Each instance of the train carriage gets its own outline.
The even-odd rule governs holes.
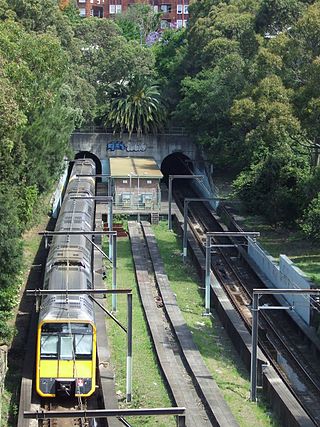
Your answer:
[[[52,240],[45,268],[44,289],[53,290],[65,290],[65,294],[42,296],[37,333],[36,378],[36,389],[39,395],[44,397],[67,396],[73,397],[90,396],[96,389],[96,331],[93,304],[88,295],[68,295],[67,291],[73,289],[89,289],[93,287],[92,262],[92,245],[84,235],[56,235]],[[95,195],[95,180],[91,177],[82,177],[76,175],[95,175],[95,163],[89,159],[75,160],[55,230],[59,231],[92,231],[94,223],[94,200],[82,198]]]

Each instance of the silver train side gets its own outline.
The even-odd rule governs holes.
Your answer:
[[[36,389],[39,395],[44,397],[67,396],[90,396],[96,389],[96,332],[93,303],[87,295],[71,295],[66,294],[43,296],[41,303],[37,335],[36,375]],[[44,288],[48,290],[89,289],[93,287],[92,260],[92,244],[82,235],[60,235],[53,237],[45,268]],[[78,174],[89,175],[95,175],[95,163],[89,159],[75,161],[56,225],[55,231],[92,231],[94,224],[94,200],[84,199],[74,199],[73,197],[95,196],[95,179],[90,177],[77,177]]]

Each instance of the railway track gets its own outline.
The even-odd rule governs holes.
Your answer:
[[[289,316],[281,310],[271,310],[265,311],[261,310],[259,318],[259,344],[281,377],[316,425],[320,425],[320,372],[318,359],[309,351],[297,326]],[[212,256],[212,267],[220,282],[223,286],[234,306],[240,314],[249,330],[251,330],[251,312],[249,307],[252,300],[252,289],[266,287],[246,263],[240,258],[237,248],[217,248]],[[210,210],[204,203],[196,202],[189,209],[189,224],[197,239],[203,247],[206,231],[223,231],[222,227]],[[188,197],[197,197],[193,190],[184,184],[180,186],[177,180],[175,195],[177,204],[182,208],[183,198]],[[263,296],[259,304],[268,304],[274,306],[280,304],[271,296]],[[222,244],[230,243],[230,238],[218,238],[215,243]],[[246,244],[243,238],[241,239],[233,239],[233,243],[240,245]]]
[[[44,399],[41,404],[41,410],[49,411],[62,411],[71,412],[74,410],[86,410],[88,403],[86,400],[84,402],[78,401],[72,401],[52,399],[52,401],[48,399]],[[74,417],[76,418],[67,418],[51,419],[47,419],[39,421],[39,427],[93,427],[94,423],[92,420],[84,418]]]
[[[186,407],[186,427],[207,427],[211,426],[234,427],[238,425],[232,416],[230,411],[219,392],[218,388],[206,367],[188,329],[169,284],[154,237],[149,225],[144,223],[142,227],[136,223],[129,223],[129,231],[139,291],[146,318],[159,362],[176,405]]]

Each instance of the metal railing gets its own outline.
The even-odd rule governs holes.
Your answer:
[[[86,126],[84,127],[75,129],[73,133],[75,134],[84,133],[88,133],[109,134],[113,134],[118,135],[118,133],[114,133],[114,129],[102,126]],[[158,135],[168,135],[187,136],[188,134],[187,130],[183,127],[173,127],[169,126],[171,127],[165,128],[157,132]],[[128,136],[128,133],[124,132],[122,136]],[[133,133],[134,138],[136,138],[136,133]]]
[[[138,211],[159,211],[161,206],[161,203],[157,202],[146,203],[138,202],[133,202],[127,201],[129,202],[116,202],[114,203],[114,207],[116,210],[119,209],[126,211],[133,211],[131,210]]]

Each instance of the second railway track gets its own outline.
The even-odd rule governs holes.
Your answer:
[[[317,358],[301,343],[302,338],[297,326],[289,316],[281,311],[275,311],[261,312],[259,323],[259,343],[269,359],[279,374],[313,421],[315,425],[320,425],[320,371]],[[252,288],[260,288],[265,286],[253,271],[240,258],[236,248],[220,250],[216,248],[216,253],[212,257],[212,268],[227,293],[233,304],[244,320],[249,330],[251,329],[251,313],[249,307],[251,303]],[[190,214],[188,219],[190,227],[201,245],[204,243],[204,236],[206,231],[222,231],[221,225],[205,204],[199,202],[194,204],[189,210]],[[180,186],[175,195],[177,204],[182,208],[182,201],[184,197],[196,196],[190,187]],[[271,296],[264,296],[260,304],[280,305],[277,301]],[[214,243],[231,243],[227,238],[219,239]],[[243,240],[236,242],[243,245]]]

